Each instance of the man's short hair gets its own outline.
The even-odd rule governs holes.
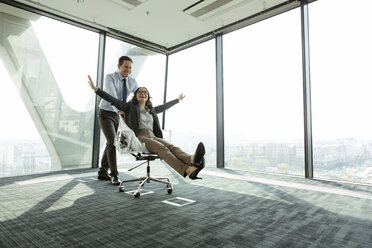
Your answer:
[[[129,61],[133,63],[133,61],[130,57],[126,56],[121,56],[118,61],[118,64],[121,66],[125,60]]]

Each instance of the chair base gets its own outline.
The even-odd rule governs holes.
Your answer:
[[[119,192],[124,192],[125,190],[124,186],[122,185],[125,183],[138,181],[140,182],[134,194],[134,197],[140,197],[141,193],[141,188],[146,184],[144,183],[149,183],[152,181],[158,182],[164,184],[166,184],[168,194],[171,194],[173,190],[173,186],[169,179],[170,178],[159,178],[151,177],[150,175],[150,171],[149,160],[147,160],[147,161],[141,164],[136,166],[131,169],[129,169],[129,171],[147,162],[147,176],[133,179],[125,180],[121,181],[120,185],[119,186]]]

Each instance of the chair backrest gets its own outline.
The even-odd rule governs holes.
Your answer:
[[[125,121],[123,116],[119,116],[119,124],[116,137],[115,136],[114,144],[119,152],[122,153],[138,153],[149,152],[146,148],[145,144],[141,143],[136,136],[133,131],[128,126]]]
[[[125,116],[119,115],[119,125],[116,137],[115,138],[114,144],[119,152],[122,153],[130,154],[135,157],[136,160],[143,160],[150,161],[155,160],[160,158],[157,154],[153,154],[148,151],[144,143],[141,143],[137,137],[135,136],[134,131],[129,128],[126,122]],[[133,168],[132,169],[136,168],[137,166]]]
[[[120,153],[131,153],[135,152],[137,154],[145,153],[149,153],[144,143],[141,143],[134,133],[134,131],[130,129],[128,125],[127,124],[127,119],[124,112],[124,115],[119,115],[119,125],[116,137],[115,138],[114,144],[117,148]],[[163,134],[163,138],[169,142],[171,141],[171,138],[172,134],[170,130],[162,130]]]

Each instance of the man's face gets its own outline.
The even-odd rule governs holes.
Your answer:
[[[130,74],[132,70],[132,62],[127,60],[124,60],[121,66],[119,65],[118,64],[119,73],[124,77],[128,77]]]

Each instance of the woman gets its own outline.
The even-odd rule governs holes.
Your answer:
[[[153,107],[148,90],[144,87],[137,88],[132,99],[127,103],[112,96],[95,86],[90,76],[88,76],[88,83],[95,93],[125,113],[127,121],[127,125],[132,129],[140,141],[145,144],[147,149],[152,153],[156,153],[160,157],[183,177],[189,176],[191,180],[199,179],[198,174],[205,166],[205,162],[204,158],[205,150],[203,143],[201,141],[198,145],[194,155],[190,155],[184,152],[179,148],[167,142],[163,138],[157,114],[162,112],[173,106],[185,97],[182,93],[178,98],[159,106]]]

